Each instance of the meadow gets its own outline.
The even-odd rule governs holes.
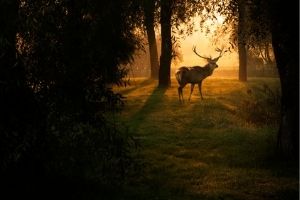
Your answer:
[[[278,78],[250,78],[248,82],[242,83],[235,79],[217,78],[207,78],[203,83],[202,88],[204,100],[201,100],[196,86],[190,102],[186,100],[189,94],[190,86],[184,87],[184,97],[186,101],[182,103],[178,102],[177,85],[176,81],[173,77],[171,87],[167,89],[157,88],[157,81],[141,78],[132,79],[129,86],[115,88],[115,91],[125,96],[125,106],[119,117],[122,122],[128,127],[129,133],[137,142],[138,146],[133,156],[141,166],[137,176],[127,181],[128,183],[119,194],[115,194],[117,199],[170,200],[186,199],[191,200],[201,199],[208,200],[294,200],[298,199],[299,174],[298,163],[278,158],[276,154],[276,139],[279,121],[280,97],[280,84]]]

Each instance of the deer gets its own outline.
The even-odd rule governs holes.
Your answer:
[[[223,55],[227,50],[223,52],[224,48],[224,46],[222,49],[218,48],[214,49],[218,52],[219,52],[219,56],[215,58],[207,57],[199,55],[196,50],[196,46],[194,46],[192,50],[199,57],[205,59],[208,63],[204,66],[203,67],[199,66],[193,66],[191,67],[183,66],[177,69],[175,73],[176,78],[179,85],[178,90],[179,101],[184,103],[183,94],[183,89],[186,85],[190,83],[191,85],[191,89],[189,97],[188,101],[189,100],[190,101],[194,88],[195,84],[198,84],[199,92],[202,100],[203,100],[202,89],[202,81],[213,74],[213,71],[217,68],[218,68],[217,62]]]

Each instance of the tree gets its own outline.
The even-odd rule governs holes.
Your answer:
[[[275,58],[281,85],[281,119],[278,133],[277,144],[277,149],[280,155],[281,155],[285,158],[289,158],[293,157],[299,160],[299,126],[298,128],[299,120],[299,62],[298,58],[299,50],[299,28],[295,25],[299,25],[299,19],[297,15],[299,12],[299,6],[297,2],[287,3],[281,0],[272,1],[268,0],[259,1],[253,0],[253,6],[251,10],[251,21],[253,21],[251,28],[255,29],[255,33],[254,35],[258,41],[265,41],[266,38],[271,38]]]
[[[246,40],[246,5],[245,0],[238,0],[238,44],[239,64],[239,80],[242,81],[247,81],[247,59]]]
[[[238,1],[241,3],[246,2],[249,7],[250,12],[250,16],[247,20],[247,44],[251,46],[258,47],[263,43],[267,44],[271,42],[272,44],[281,84],[281,120],[278,134],[277,145],[278,152],[286,158],[292,156],[298,159],[299,137],[299,126],[298,128],[299,118],[298,114],[299,108],[299,98],[298,94],[299,90],[299,63],[298,59],[299,47],[298,29],[299,19],[297,15],[299,12],[298,8],[299,8],[298,2],[288,3],[281,0],[272,1],[270,0],[253,0],[249,1]],[[228,24],[235,21],[238,15],[236,12],[238,6],[235,0],[227,2],[222,1],[209,8],[215,8],[221,15],[225,16],[225,23]]]
[[[1,183],[3,191],[13,188],[12,185],[17,186],[21,186],[25,183],[24,180],[32,180],[36,178],[30,176],[34,170],[38,175],[38,171],[34,163],[34,156],[30,153],[32,149],[32,144],[37,142],[43,133],[41,131],[44,124],[43,114],[40,110],[40,104],[35,97],[33,92],[28,86],[26,80],[26,69],[23,62],[17,47],[17,38],[20,27],[18,23],[19,21],[19,1],[10,0],[0,2],[0,22],[1,26],[0,41],[0,111],[0,155],[1,159],[0,164],[0,171]]]
[[[281,100],[281,119],[278,137],[278,151],[285,157],[289,157],[293,156],[297,159],[299,159],[299,109],[299,31],[299,21],[298,14],[299,2],[288,3],[281,0],[277,0],[275,1],[270,1],[264,2],[265,9],[267,9],[268,14],[271,18],[271,25],[272,43],[274,50],[275,57],[280,79],[282,95]]]
[[[161,41],[162,39],[161,48],[160,66],[159,71],[159,87],[166,87],[170,86],[171,82],[170,77],[170,70],[172,55],[172,47],[171,26],[171,20],[172,14],[173,0],[161,0],[161,13],[160,17],[161,29]]]
[[[216,12],[225,18],[223,25],[219,31],[220,33],[227,32],[231,35],[231,44],[232,48],[237,48],[238,53],[239,57],[239,81],[247,81],[247,50],[249,43],[249,39],[251,34],[249,28],[249,12],[248,14],[249,1],[245,0],[228,0],[230,1],[225,1],[211,2],[206,4],[207,10],[210,10],[206,14],[206,18],[216,19]]]
[[[147,35],[149,47],[150,56],[151,74],[151,78],[154,79],[158,79],[159,69],[158,55],[157,48],[155,31],[154,26],[155,28],[155,17],[156,1],[152,0],[144,0],[143,2],[143,6],[145,18],[145,24]]]
[[[172,46],[177,43],[177,38],[171,33],[176,33],[176,29],[180,34],[191,34],[193,29],[193,24],[188,22],[191,22],[192,17],[199,13],[203,9],[203,5],[207,1],[201,2],[203,1],[192,1],[170,0],[160,0],[160,13],[161,35],[161,55],[160,59],[159,80],[159,87],[166,87],[170,86],[171,82],[170,75],[172,58],[176,57],[176,52],[174,52],[175,48]],[[187,29],[185,33],[183,29],[179,28],[181,24],[186,24]]]
[[[1,185],[6,185],[8,189],[24,189],[28,186],[34,191],[39,191],[41,185],[46,184],[52,180],[58,183],[67,182],[66,186],[72,188],[74,182],[89,182],[94,181],[105,184],[115,184],[123,181],[128,168],[132,163],[128,152],[131,140],[123,134],[123,130],[114,123],[109,114],[120,109],[123,105],[122,96],[113,92],[110,84],[121,84],[126,73],[122,68],[121,64],[125,64],[131,61],[134,51],[140,47],[139,39],[135,37],[135,29],[140,20],[135,13],[136,11],[129,0],[103,1],[69,1],[61,0],[53,1],[49,0],[41,1],[14,1],[9,0],[0,2],[0,20],[1,24],[0,43],[0,90],[1,94],[0,107],[0,152],[1,158],[0,165]],[[57,186],[49,185],[49,190]]]

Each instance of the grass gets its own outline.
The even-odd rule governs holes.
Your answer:
[[[279,89],[279,80],[275,78],[250,79],[246,84],[233,79],[223,79],[209,78],[203,82],[203,95],[205,99],[201,100],[196,88],[190,102],[178,103],[177,84],[172,78],[172,86],[167,89],[157,88],[157,82],[144,79],[135,79],[129,87],[115,89],[126,97],[126,106],[120,117],[128,127],[132,136],[138,140],[141,146],[134,156],[143,166],[140,175],[130,180],[116,198],[121,199],[165,200],[182,199],[192,200],[196,199],[213,200],[263,200],[267,199],[278,200],[291,200],[298,199],[298,163],[277,159],[275,153],[277,128],[276,121],[256,124],[250,121],[245,116],[248,112],[255,113],[255,109],[249,110],[243,108],[243,102],[255,98],[263,99],[264,94],[259,91],[261,87],[267,85],[271,90]],[[277,108],[267,103],[263,107],[271,108],[268,112],[278,113]],[[188,99],[189,87],[185,87],[183,96]]]

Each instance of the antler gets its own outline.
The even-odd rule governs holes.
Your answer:
[[[224,55],[222,54],[224,49],[224,47],[221,48],[221,49],[217,47],[215,50],[215,51],[219,52],[219,56],[217,57],[218,59]]]
[[[213,60],[217,60],[221,57],[228,51],[230,51],[230,48],[229,48],[224,51],[224,47],[221,48],[221,49],[217,47],[215,50],[215,51],[219,52],[219,56]]]
[[[195,54],[201,58],[203,58],[208,60],[212,59],[210,58],[199,55],[196,51],[196,46],[193,46],[193,51]]]

